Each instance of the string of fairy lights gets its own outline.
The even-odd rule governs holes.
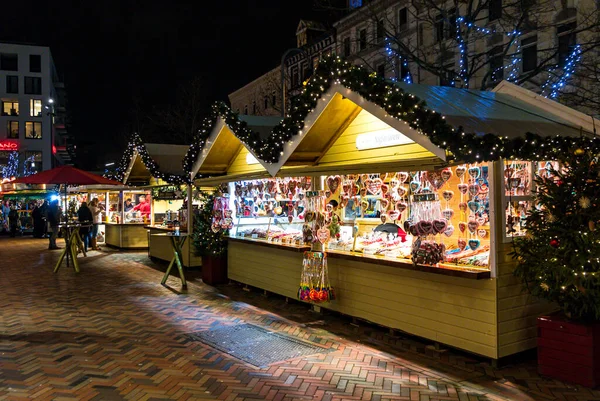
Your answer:
[[[490,134],[482,135],[466,132],[460,127],[452,127],[442,115],[427,107],[425,102],[398,87],[396,83],[380,77],[361,66],[354,66],[337,56],[327,56],[320,62],[314,75],[307,81],[301,93],[291,100],[290,110],[282,122],[273,128],[271,135],[265,141],[247,126],[226,104],[219,102],[212,106],[210,115],[204,121],[182,162],[185,174],[181,176],[162,173],[159,166],[148,153],[139,135],[134,135],[127,148],[119,166],[110,177],[122,181],[133,156],[137,152],[146,167],[154,177],[172,184],[186,184],[191,182],[193,165],[198,158],[218,119],[221,118],[237,137],[264,163],[276,164],[284,153],[284,145],[293,143],[303,131],[306,117],[316,108],[318,102],[333,84],[342,85],[383,108],[388,115],[403,121],[423,135],[427,136],[433,144],[447,151],[449,159],[468,163],[490,161],[499,159],[558,160],[563,147],[573,144],[573,138],[561,136],[543,137],[529,132],[519,137],[509,137]],[[578,139],[583,149],[599,149],[600,139],[583,137]],[[558,91],[564,86],[567,76],[549,85]],[[577,57],[571,57],[567,63],[570,72],[574,67],[579,58],[579,52]]]

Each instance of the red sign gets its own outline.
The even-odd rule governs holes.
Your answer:
[[[17,151],[19,148],[19,142],[14,140],[0,140],[0,151]]]

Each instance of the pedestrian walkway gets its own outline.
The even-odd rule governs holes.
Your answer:
[[[357,322],[359,327],[348,324],[349,320],[336,315],[313,313],[304,305],[254,291],[247,292],[235,284],[216,289],[205,285],[191,273],[187,291],[181,293],[179,277],[171,276],[164,288],[160,283],[166,265],[152,263],[144,252],[92,252],[80,261],[81,274],[64,267],[56,275],[51,272],[61,251],[49,251],[45,240],[0,237],[0,400],[404,400],[600,400],[600,392],[572,386],[538,376],[531,362],[495,370],[481,360],[452,351],[438,352],[411,338],[389,336],[385,330]],[[210,336],[215,347],[205,344]],[[284,360],[277,357],[303,355]],[[236,330],[245,334],[235,338]],[[233,355],[223,352],[234,348]]]

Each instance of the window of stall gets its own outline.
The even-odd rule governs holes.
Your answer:
[[[153,206],[153,199],[150,191],[139,190],[135,191],[123,191],[119,200],[119,206],[123,212],[123,222],[126,224],[148,224],[151,222]]]
[[[526,232],[526,219],[527,211],[534,207],[533,196],[535,189],[535,177],[551,177],[551,169],[558,169],[560,165],[556,162],[548,161],[536,162],[517,160],[503,161],[503,181],[502,202],[505,211],[503,215],[503,242],[510,242],[513,237],[525,236]]]
[[[121,192],[114,191],[108,193],[108,207],[107,216],[108,222],[115,223],[119,224],[123,222],[122,215],[122,210],[120,196],[121,198]]]

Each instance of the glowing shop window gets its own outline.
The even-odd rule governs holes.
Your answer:
[[[41,117],[42,115],[42,100],[32,99],[30,101],[30,116],[35,117]]]

